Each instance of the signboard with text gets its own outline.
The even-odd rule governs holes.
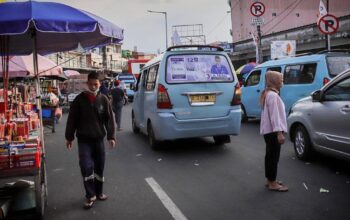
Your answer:
[[[280,59],[288,57],[295,56],[296,52],[296,41],[294,40],[287,40],[283,41],[272,41],[271,46],[271,58],[272,60],[276,59]]]

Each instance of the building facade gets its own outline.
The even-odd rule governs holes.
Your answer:
[[[265,6],[264,14],[261,17],[264,23],[260,26],[261,30],[262,52],[264,61],[270,59],[270,46],[272,41],[287,40],[296,40],[296,53],[316,52],[326,49],[326,37],[319,29],[316,22],[319,11],[320,0],[260,0]],[[229,0],[229,4],[231,8],[232,34],[232,40],[234,48],[231,57],[234,63],[240,65],[250,61],[255,61],[256,53],[253,38],[258,36],[257,31],[257,26],[252,24],[253,15],[251,14],[250,9],[255,0]],[[331,35],[331,49],[343,48],[350,48],[350,0],[328,0],[328,13],[329,13],[339,18],[339,28],[337,32]],[[327,0],[324,0],[324,5],[327,6]]]
[[[83,74],[93,71],[104,73],[107,75],[112,75],[123,72],[123,68],[127,68],[127,62],[122,56],[121,52],[122,52],[120,44],[113,44],[100,48],[95,48],[87,52],[80,52],[79,50],[62,52],[51,54],[46,56],[53,61],[58,65],[62,66],[64,70],[70,69],[75,70]]]

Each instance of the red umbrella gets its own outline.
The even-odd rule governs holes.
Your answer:
[[[9,60],[9,78],[18,77],[25,77],[30,76],[34,77],[35,76],[34,71],[33,58],[33,54],[25,56],[11,56]],[[62,67],[58,66],[52,61],[44,56],[38,55],[38,68],[39,76],[57,76],[63,73]],[[0,77],[3,77],[2,60],[1,58],[0,61]]]

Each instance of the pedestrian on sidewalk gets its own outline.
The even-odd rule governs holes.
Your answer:
[[[265,89],[262,93],[260,97],[260,103],[262,107],[260,127],[260,132],[263,136],[266,144],[265,167],[265,176],[267,179],[266,185],[268,189],[273,191],[284,192],[288,191],[288,187],[284,186],[281,181],[276,181],[278,164],[280,155],[281,146],[285,141],[285,137],[284,135],[287,131],[287,126],[285,110],[285,106],[282,100],[279,95],[280,90],[283,85],[283,77],[282,73],[275,71],[267,71],[265,79]]]
[[[115,115],[115,119],[117,126],[117,130],[120,131],[122,130],[121,126],[122,108],[123,108],[125,92],[124,91],[119,85],[120,85],[120,81],[116,79],[115,84],[115,88],[111,90],[112,104],[113,110]]]
[[[76,97],[71,105],[66,127],[65,135],[67,148],[70,150],[74,139],[74,135],[76,135],[78,143],[79,163],[86,193],[86,201],[83,207],[87,209],[91,208],[96,200],[106,200],[107,196],[103,192],[103,186],[104,178],[103,174],[105,162],[105,155],[104,138],[107,133],[107,139],[111,148],[115,148],[115,132],[114,119],[111,105],[107,97],[99,92],[100,82],[98,73],[92,71],[88,76],[87,86],[88,90],[81,93]]]

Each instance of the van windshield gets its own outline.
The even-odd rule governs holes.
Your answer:
[[[331,76],[335,76],[344,71],[350,68],[350,56],[328,56],[327,58],[327,62],[329,70]]]
[[[228,61],[225,56],[221,55],[212,55],[204,54],[200,55],[187,54],[183,55],[172,55],[167,58],[166,79],[167,83],[186,83],[209,82],[231,82],[234,80],[232,72]]]

